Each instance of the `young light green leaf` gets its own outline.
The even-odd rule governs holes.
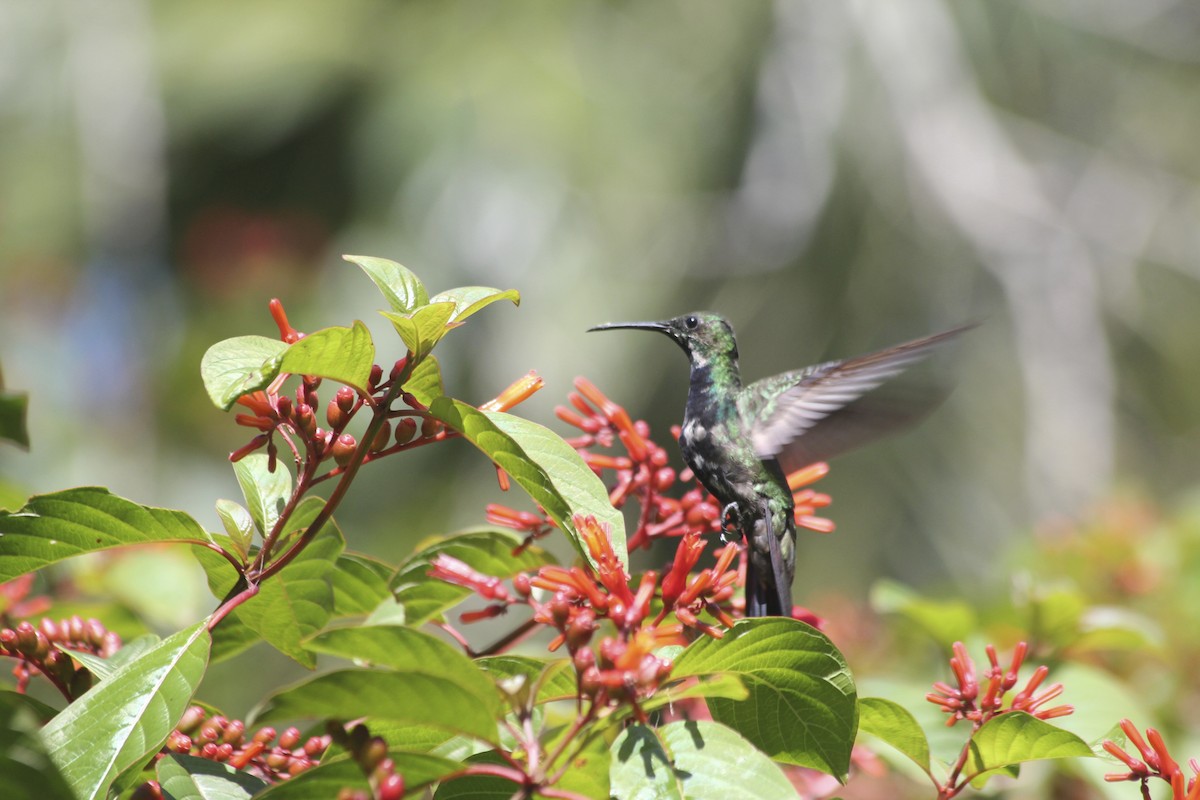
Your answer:
[[[427,291],[416,275],[399,263],[381,258],[367,256],[345,255],[344,259],[359,266],[378,287],[394,311],[401,313],[408,313],[429,302]]]
[[[330,327],[309,334],[289,346],[283,356],[279,371],[293,374],[317,376],[348,385],[363,393],[367,393],[370,373],[375,357],[375,350],[370,332],[361,321],[355,321],[351,327]]]
[[[343,788],[369,790],[367,780],[358,764],[344,756],[325,760],[318,766],[287,780],[275,784],[265,791],[255,796],[255,800],[310,800],[314,798],[335,798]],[[404,777],[406,792],[413,792],[463,768],[459,762],[427,753],[413,752],[391,749],[388,754],[395,764],[396,771]]]
[[[218,499],[215,504],[217,513],[233,547],[233,551],[244,561],[247,557],[252,543],[255,529],[254,521],[249,511],[239,503],[225,499]],[[277,471],[287,472],[280,467]],[[243,491],[247,488],[243,484]]]
[[[426,358],[447,330],[447,324],[454,309],[453,303],[438,303],[423,306],[408,314],[380,311],[381,315],[390,320],[412,355],[414,361],[419,362]]]
[[[718,641],[704,636],[692,643],[676,661],[671,678],[727,673],[738,677],[750,694],[744,702],[712,697],[708,704],[714,720],[737,730],[771,758],[824,771],[840,778],[846,775],[858,721],[854,682],[843,656],[825,635],[806,624],[785,617],[741,620]]]
[[[201,360],[201,377],[212,402],[220,409],[228,411],[239,397],[265,388],[280,372],[280,363],[289,346],[280,340],[259,336],[242,336],[224,340],[211,346]]]
[[[860,698],[858,702],[859,710],[859,731],[874,735],[907,757],[928,774],[930,770],[930,750],[928,741],[924,732],[912,714],[898,704],[882,698]]]
[[[497,741],[497,715],[491,712],[498,702],[486,703],[473,685],[464,685],[451,677],[420,672],[383,671],[349,669],[322,674],[276,693],[267,699],[255,721],[303,718],[332,718],[348,720],[363,717],[392,720],[408,724],[434,727],[465,734],[474,738],[493,743]]]
[[[41,723],[39,716],[30,706],[27,696],[9,692],[0,692],[0,786],[4,787],[6,800],[75,800],[72,791],[52,760],[38,734]]]
[[[990,770],[1001,769],[1028,761],[1095,756],[1088,744],[1074,734],[1052,725],[1024,712],[1009,712],[990,719],[976,732],[971,741],[971,758],[967,774],[976,775]]]
[[[550,555],[537,546],[527,546],[517,554],[516,549],[523,543],[523,538],[513,531],[497,529],[479,529],[466,532],[437,541],[412,554],[402,565],[390,584],[396,600],[404,606],[407,624],[418,625],[440,614],[471,594],[470,590],[431,578],[428,574],[436,557],[443,553],[462,561],[480,573],[499,578],[509,578],[519,572],[534,571],[545,564],[556,563]]]
[[[282,462],[277,462],[274,473],[269,470],[270,459],[266,453],[251,453],[232,465],[254,523],[261,536],[271,531],[285,508],[292,492],[292,475]]]
[[[612,796],[619,799],[648,798],[703,800],[757,800],[763,798],[797,798],[797,793],[779,767],[736,732],[718,723],[705,721],[672,722],[658,729],[636,724],[623,731],[611,747],[610,789]]]
[[[165,795],[173,800],[247,800],[268,785],[263,780],[225,764],[201,757],[169,753],[159,760],[155,766],[158,781]]]
[[[97,487],[82,487],[34,497],[18,512],[0,511],[0,583],[75,555],[122,546],[152,542],[187,541],[207,541],[211,538],[192,518],[183,512],[139,505]]]
[[[21,393],[4,392],[0,386],[0,439],[11,442],[25,448],[29,448],[29,439],[26,418],[27,420],[28,395]]]
[[[405,606],[389,595],[370,611],[364,620],[363,625],[403,625],[408,624],[407,614]]]
[[[211,639],[203,622],[170,637],[125,666],[70,705],[42,729],[41,737],[63,776],[80,800],[103,798],[116,778],[126,770],[141,763],[161,746],[186,709],[205,672]]]
[[[404,387],[418,402],[427,407],[435,400],[444,395],[443,383],[439,365],[435,357],[429,356],[419,362],[413,370]]]
[[[430,407],[430,412],[470,441],[510,475],[547,513],[568,536],[580,554],[592,563],[591,556],[572,520],[575,515],[592,516],[608,528],[612,549],[622,564],[628,563],[623,516],[611,504],[606,487],[574,449],[559,436],[543,426],[503,412],[484,412],[452,398],[439,398]]]
[[[738,677],[731,674],[718,673],[702,676],[697,679],[674,684],[663,688],[641,704],[643,710],[650,711],[691,698],[719,698],[737,701],[746,700],[749,696],[749,692]]]
[[[488,287],[470,286],[445,291],[439,293],[430,299],[430,303],[449,302],[455,303],[450,322],[459,323],[488,305],[501,300],[509,300],[518,307],[520,303],[520,294],[515,290],[500,290]]]
[[[332,629],[318,634],[305,642],[305,647],[313,652],[331,655],[377,667],[383,667],[403,672],[425,673],[453,680],[457,685],[477,695],[479,703],[496,717],[501,711],[501,699],[492,680],[469,658],[458,649],[430,635],[411,628],[398,626],[361,626]]]
[[[83,651],[70,650],[66,651],[69,656],[78,663],[89,670],[98,682],[105,680],[124,666],[159,644],[162,639],[152,634],[148,634],[127,642],[114,654],[106,658]]]

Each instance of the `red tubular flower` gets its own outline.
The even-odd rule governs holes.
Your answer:
[[[511,601],[510,596],[501,579],[478,572],[460,560],[443,553],[436,556],[427,574],[433,578],[470,589],[486,599],[492,600]]]
[[[698,531],[691,531],[683,536],[677,548],[671,568],[663,578],[662,583],[662,598],[664,607],[669,608],[673,607],[685,587],[689,574],[698,561],[705,547],[705,543]]]
[[[611,594],[628,604],[632,602],[633,596],[628,587],[629,577],[612,547],[609,526],[600,522],[592,515],[574,515],[573,523],[584,543],[596,566],[600,582]]]
[[[269,311],[279,330],[281,340],[289,344],[293,343],[301,338],[305,335],[297,331],[291,326],[288,320],[281,301],[277,298],[272,298],[269,302]]]
[[[483,411],[506,411],[526,400],[544,386],[544,380],[534,371],[530,371],[526,375],[514,382],[493,399],[481,404],[478,408]]]

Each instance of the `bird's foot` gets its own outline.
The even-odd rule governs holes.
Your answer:
[[[721,529],[720,538],[723,543],[736,540],[741,537],[740,514],[740,508],[736,502],[730,502],[722,509],[721,516]]]

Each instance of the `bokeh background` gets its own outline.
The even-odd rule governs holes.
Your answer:
[[[879,576],[968,595],[1008,591],[1005,554],[1041,532],[1100,514],[1123,496],[1156,510],[1189,507],[1200,467],[1200,5],[1180,0],[1034,0],[954,3],[943,0],[720,2],[403,3],[373,0],[23,2],[0,1],[0,359],[7,388],[30,392],[32,452],[0,449],[0,475],[13,495],[98,483],[141,502],[184,509],[216,528],[213,500],[238,492],[225,456],[247,436],[205,398],[198,359],[214,340],[249,333],[273,335],[266,300],[280,296],[298,329],[367,320],[383,353],[399,343],[373,311],[382,305],[372,285],[338,254],[363,253],[401,260],[435,290],[474,283],[521,290],[521,308],[492,306],[438,348],[450,393],[478,403],[533,368],[548,384],[521,412],[548,425],[576,375],[586,375],[663,437],[682,414],[687,363],[669,342],[640,334],[585,334],[597,322],[668,317],[697,307],[719,310],[736,324],[747,378],[866,351],[967,321],[984,322],[935,366],[956,391],[920,428],[839,460],[825,483],[839,533],[804,540],[798,598],[863,597]],[[465,445],[433,448],[370,469],[340,519],[353,546],[394,560],[427,535],[479,522],[496,486],[490,468]],[[198,575],[170,578],[173,592],[195,591],[191,615],[211,604]]]

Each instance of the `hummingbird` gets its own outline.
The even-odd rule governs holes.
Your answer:
[[[678,441],[684,460],[703,486],[722,504],[723,529],[742,534],[749,550],[746,584],[746,613],[748,617],[791,616],[796,536],[793,499],[786,475],[916,420],[933,405],[930,397],[901,404],[892,399],[872,403],[865,395],[974,325],[966,325],[854,358],[831,361],[769,377],[744,387],[740,376],[735,332],[726,318],[712,312],[693,312],[665,321],[602,324],[588,330],[640,329],[662,332],[682,348],[690,360],[690,385]]]

